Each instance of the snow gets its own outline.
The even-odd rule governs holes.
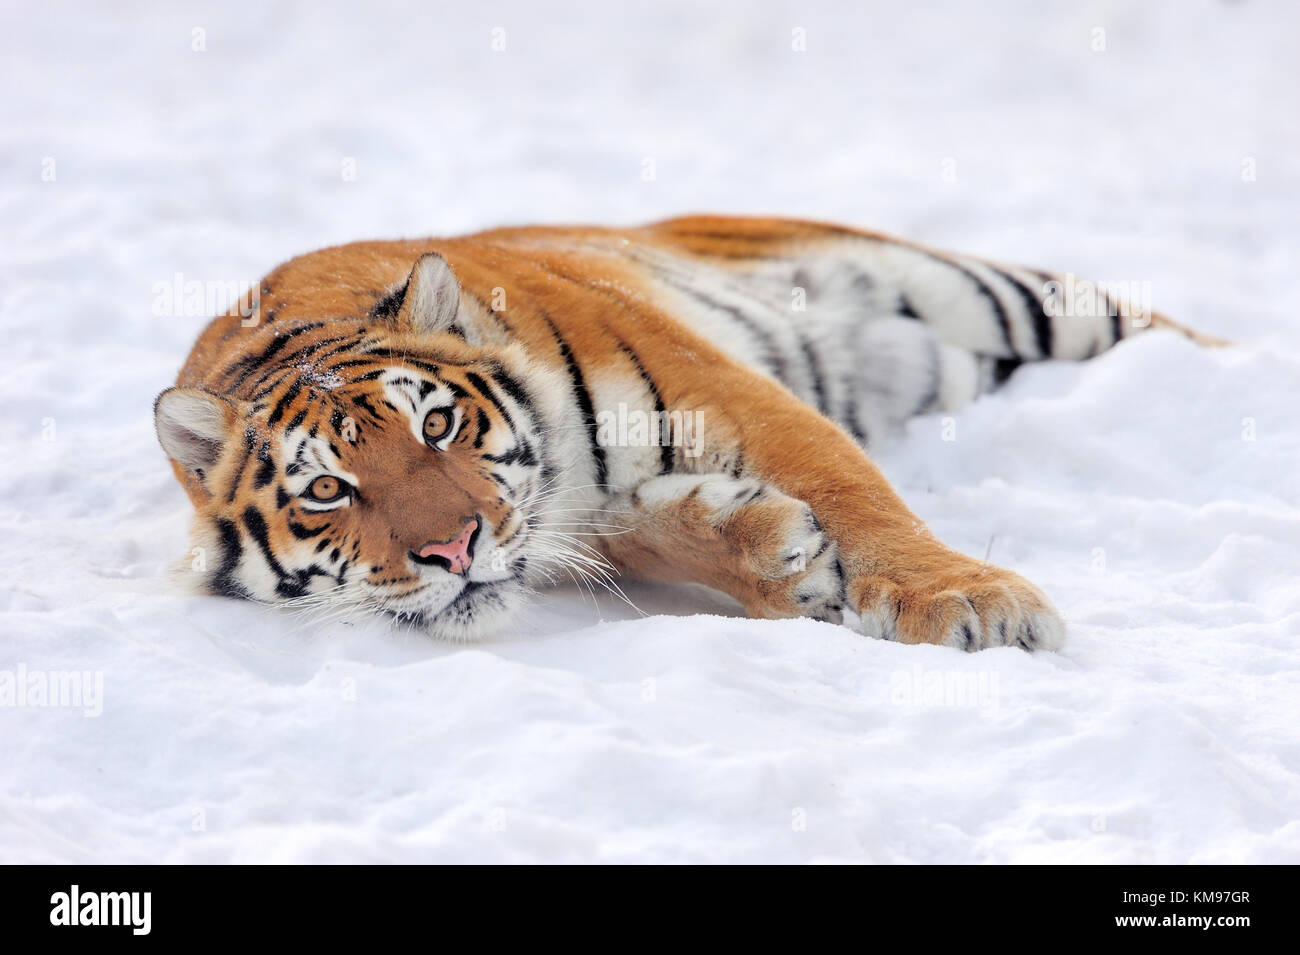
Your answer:
[[[1280,2],[894,4],[672,3],[633,8],[495,4],[5,6],[0,12],[0,319],[10,359],[0,385],[0,862],[457,861],[1300,862],[1300,427],[1300,349],[1294,344],[1300,183],[1296,7]],[[187,554],[188,506],[152,436],[150,402],[177,371],[207,312],[157,300],[174,280],[249,284],[289,255],[352,238],[448,233],[526,221],[636,222],[693,210],[784,213],[848,221],[956,249],[1148,286],[1157,309],[1242,346],[1210,352],[1163,333],[1136,340],[1086,365],[1036,365],[954,417],[917,419],[877,453],[884,470],[945,541],[1023,572],[1054,596],[1072,631],[1062,654],[899,647],[823,623],[739,620],[731,603],[700,589],[629,588],[645,615],[571,589],[545,596],[508,635],[474,647],[440,645],[377,621],[306,631],[276,612],[178,590],[168,569]],[[39,706],[3,690],[20,666],[45,676],[75,669],[103,682],[99,705]]]

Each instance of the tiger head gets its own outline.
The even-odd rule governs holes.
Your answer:
[[[547,507],[564,475],[564,449],[549,434],[573,430],[546,370],[531,364],[519,346],[488,348],[469,344],[457,331],[458,285],[443,259],[427,254],[396,294],[388,316],[275,322],[243,340],[237,357],[202,377],[201,386],[168,388],[154,405],[158,436],[196,507],[192,568],[204,591],[296,607],[324,619],[367,610],[383,612],[451,639],[470,639],[499,626],[516,607],[548,552]]]

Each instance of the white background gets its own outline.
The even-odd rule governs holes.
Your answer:
[[[0,861],[683,860],[788,861],[1300,861],[1300,514],[1300,349],[1295,345],[1300,168],[1296,6],[1283,2],[709,4],[659,1],[625,11],[622,4],[365,3],[5,5],[0,13],[0,278],[0,671],[80,669],[103,674],[103,711],[0,706]],[[206,315],[155,314],[155,283],[254,280],[290,255],[349,239],[434,234],[537,221],[633,223],[685,211],[762,212],[830,218],[1006,260],[1075,270],[1098,280],[1148,282],[1157,309],[1244,344],[1218,353],[1154,334],[1085,365],[1037,365],[957,416],[957,441],[942,442],[938,418],[917,419],[876,455],[909,502],[952,545],[1024,572],[1050,592],[1070,622],[1070,643],[1059,656],[898,647],[815,622],[742,621],[704,592],[632,589],[647,617],[569,589],[541,600],[510,633],[473,649],[439,645],[376,621],[316,629],[249,605],[179,593],[167,570],[187,553],[188,506],[152,436],[151,400],[174,376]],[[979,692],[963,702],[927,692],[965,682]]]

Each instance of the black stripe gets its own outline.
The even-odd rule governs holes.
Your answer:
[[[314,529],[308,527],[292,520],[288,520],[288,527],[295,537],[299,539],[309,539],[318,536],[328,528],[329,524],[324,524]]]
[[[858,416],[857,378],[855,372],[851,372],[846,375],[844,380],[846,396],[844,414],[844,423],[857,442],[864,447],[869,443],[869,436],[862,426]]]
[[[314,354],[326,346],[342,343],[336,348],[330,348],[328,352],[320,357],[324,358],[361,342],[368,333],[363,327],[362,329],[319,340],[307,346],[299,354]]]
[[[378,359],[370,358],[350,358],[350,359],[334,363],[325,368],[325,372],[335,372],[341,369],[360,366],[373,366],[381,364]]]
[[[270,545],[267,524],[260,511],[254,505],[249,505],[243,512],[242,516],[244,525],[257,544],[271,569],[276,576],[284,579],[287,574],[272,552]]]
[[[491,427],[490,420],[481,407],[475,409],[476,413],[476,434],[473,447],[480,450],[483,446],[485,438]]]
[[[812,342],[801,334],[798,336],[801,349],[807,362],[818,409],[823,415],[829,415],[829,407],[825,387],[823,371]]]
[[[743,233],[715,229],[711,230],[702,228],[690,229],[672,228],[671,233],[677,237],[714,240],[726,242],[735,242],[771,244],[787,243],[806,236],[802,234],[789,234],[782,236],[774,236],[770,234]]]
[[[323,355],[319,356],[318,361],[323,360],[333,354],[351,347],[360,341],[363,333],[353,333],[346,335],[336,336],[316,341],[294,352],[293,357],[296,363],[305,358],[313,356],[329,346],[339,343],[347,343],[335,348]]]
[[[736,454],[730,470],[731,476],[737,478],[741,477],[744,472],[744,455],[743,446],[738,446],[736,450]]]
[[[484,398],[492,404],[504,418],[508,429],[513,433],[519,432],[509,412],[482,376],[472,371],[464,371],[466,378],[480,394]]]
[[[788,368],[775,337],[737,306],[721,303],[702,292],[674,281],[660,270],[654,270],[654,277],[692,299],[709,308],[729,315],[760,343],[765,354],[763,363],[771,374],[789,386]]]
[[[349,353],[363,342],[368,332],[364,331],[355,332],[347,336],[343,336],[338,339],[341,343],[316,356],[315,364],[321,364],[341,353]],[[332,342],[336,339],[330,339],[326,342]],[[314,350],[314,345],[308,348]],[[328,367],[326,371],[333,369]]]
[[[533,407],[531,398],[515,378],[498,366],[489,372],[489,377],[498,385],[517,403],[531,412]]]
[[[265,369],[253,379],[252,386],[255,390],[251,399],[256,401],[269,395],[282,385],[290,377],[296,375],[304,378],[308,376],[313,379],[319,376],[333,373],[336,367],[345,367],[349,364],[372,364],[368,362],[342,363],[335,366],[326,367],[322,365],[325,360],[335,354],[352,348],[359,339],[356,335],[343,338],[327,339],[283,356],[285,361],[293,361],[291,365],[274,365]],[[345,344],[332,349],[326,354],[318,356],[310,366],[304,366],[304,360],[325,343],[345,341]],[[304,383],[311,387],[310,379]]]
[[[301,596],[308,592],[311,577],[316,575],[329,576],[315,565],[293,574],[286,572],[273,553],[270,544],[266,521],[256,507],[251,505],[243,511],[243,523],[258,546],[272,571],[279,579],[276,586],[276,594],[284,598],[292,598]]]
[[[254,476],[254,488],[261,489],[271,483],[275,473],[274,464],[270,451],[269,442],[263,442],[259,448],[257,454],[260,464]]]
[[[238,465],[228,488],[227,501],[233,503],[245,469],[249,459],[253,456],[255,439],[253,430],[249,428],[244,431],[244,453]]]
[[[767,262],[784,264],[789,262],[789,256],[777,254],[759,254],[740,248],[733,249],[723,248],[704,249],[694,248],[687,250],[690,255],[718,259],[742,259],[748,263]]]
[[[545,310],[538,308],[536,313],[550,328],[566,366],[580,411],[588,430],[589,447],[596,467],[596,485],[603,488],[607,483],[608,471],[605,449],[599,445],[597,438],[597,427],[593,403],[580,367],[577,362],[568,343],[560,333],[557,327]]]
[[[952,268],[966,277],[975,284],[977,292],[985,298],[993,312],[1005,345],[1012,355],[1018,354],[1013,342],[1010,323],[1003,304],[991,287],[970,269],[938,254],[927,250],[913,247],[915,251]]]
[[[652,257],[632,256],[651,272],[652,277],[709,308],[729,315],[760,343],[765,354],[762,363],[771,374],[788,387],[794,388],[794,383],[791,379],[782,346],[771,332],[740,306],[724,304],[701,291],[676,280],[672,274],[663,268],[661,262]],[[745,289],[731,285],[728,290],[761,308],[763,304],[755,300]]]
[[[1111,319],[1112,341],[1112,345],[1118,343],[1122,338],[1122,319],[1121,310],[1116,302],[1112,298],[1108,290],[1102,288],[1102,293],[1106,302],[1107,312]]]
[[[1023,360],[1019,358],[1012,358],[1008,359],[995,359],[993,369],[993,379],[995,386],[1003,384],[1019,366],[1023,364]]]
[[[1052,357],[1053,337],[1051,316],[1047,313],[1044,300],[1034,294],[1033,290],[1012,275],[1001,269],[993,270],[1011,284],[1019,293],[1029,318],[1033,326],[1040,356],[1046,358]]]
[[[243,371],[230,388],[237,388],[254,372],[278,353],[296,337],[309,331],[323,326],[324,322],[308,322],[282,332],[277,331],[275,339],[257,356],[245,356],[230,365],[224,373],[226,377],[242,370]]]
[[[241,560],[243,547],[235,523],[225,518],[216,520],[222,554],[222,561],[210,585],[213,592],[223,596],[247,599],[249,595],[245,589],[234,580],[233,575]]]
[[[289,378],[298,373],[298,369],[291,367],[273,367],[257,377],[251,386],[257,389],[253,393],[250,400],[259,402],[273,393],[286,382]]]
[[[658,420],[662,422],[666,420],[666,407],[656,383],[632,348],[620,339],[616,339],[621,350],[633,365],[637,373],[652,395]],[[671,436],[660,435],[660,475],[671,473],[674,457]]]
[[[531,444],[525,439],[520,438],[515,446],[510,450],[500,455],[484,454],[484,459],[500,464],[508,465],[517,463],[531,467],[538,463],[536,456]]]
[[[296,398],[303,388],[303,383],[302,379],[296,379],[277,402],[268,420],[268,426],[273,427],[278,423],[288,409],[288,405]]]
[[[365,410],[372,419],[372,424],[376,426],[381,426],[381,420],[379,412],[369,401],[365,395],[357,395],[351,397],[352,403]]]
[[[397,361],[399,365],[407,365],[419,368],[433,374],[439,374],[439,366],[431,361],[415,357],[407,352],[399,352],[387,347],[371,347],[363,350],[362,354],[382,357]]]
[[[404,300],[409,283],[409,277],[399,285],[380,297],[371,309],[370,314],[374,319],[385,320],[396,317]]]

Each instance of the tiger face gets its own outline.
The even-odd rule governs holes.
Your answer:
[[[241,398],[198,388],[170,388],[157,399],[156,416],[159,438],[186,482],[196,506],[194,569],[206,591],[292,607],[323,618],[377,610],[451,639],[470,639],[499,626],[525,595],[534,558],[544,563],[546,493],[557,472],[542,438],[553,425],[534,393],[541,385],[519,351],[487,352],[453,338],[377,335],[370,329],[315,323],[265,332],[282,359],[243,383]]]

